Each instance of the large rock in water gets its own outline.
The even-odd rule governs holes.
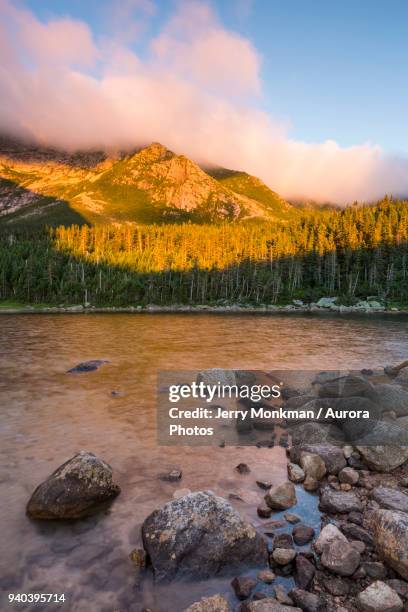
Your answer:
[[[386,487],[378,487],[374,489],[371,495],[374,500],[383,508],[393,510],[400,511],[408,513],[408,495],[398,489],[394,489]]]
[[[112,468],[93,454],[87,451],[82,451],[62,465],[42,483],[34,491],[27,505],[26,512],[31,518],[40,519],[75,519],[84,517],[95,512],[100,505],[110,501],[120,493],[120,487],[112,481]]]
[[[376,511],[373,516],[372,521],[374,536],[374,543],[377,551],[380,556],[384,560],[407,581],[408,579],[408,514],[403,512],[394,511],[381,509]]]
[[[275,510],[282,510],[287,509],[293,506],[297,503],[296,491],[294,486],[291,482],[287,482],[282,484],[271,487],[271,488],[265,496],[265,501],[267,505],[271,508]]]
[[[242,568],[246,565],[263,566],[267,561],[267,547],[265,541],[252,525],[244,521],[226,500],[216,496],[210,491],[192,493],[168,503],[148,516],[143,523],[142,532],[144,546],[150,557],[156,578],[162,580],[170,580],[176,577],[187,578],[206,578],[220,573],[223,569]]]
[[[401,447],[389,445],[385,446],[380,445],[376,446],[357,446],[357,449],[362,456],[364,461],[371,470],[382,472],[389,472],[403,464],[408,460],[408,447]]]

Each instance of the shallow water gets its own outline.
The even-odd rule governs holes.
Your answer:
[[[327,369],[376,368],[408,358],[408,319],[402,317],[258,315],[107,314],[103,315],[0,315],[0,515],[3,553],[0,563],[1,584],[6,592],[42,592],[65,593],[67,602],[59,607],[48,604],[43,609],[86,611],[140,610],[146,605],[158,612],[176,612],[207,593],[222,592],[233,600],[228,577],[191,585],[154,587],[148,576],[138,588],[128,557],[131,550],[140,544],[140,527],[145,517],[156,507],[171,499],[176,488],[210,489],[223,496],[233,493],[245,498],[231,503],[245,516],[259,526],[263,521],[256,516],[257,501],[263,497],[255,482],[258,478],[278,483],[286,478],[286,456],[283,448],[158,447],[156,441],[155,399],[157,370],[187,370],[214,367],[244,369]],[[63,462],[81,449],[88,449],[109,462],[123,491],[108,511],[87,520],[64,524],[30,522],[25,515],[25,505],[34,487]],[[93,372],[74,376],[65,371],[86,359],[107,359],[110,363]],[[318,519],[315,497],[300,499],[299,510],[310,525]],[[180,483],[165,483],[156,476],[177,465],[184,473]],[[240,462],[249,463],[251,474],[240,476],[233,468]],[[26,609],[21,603],[16,609]]]

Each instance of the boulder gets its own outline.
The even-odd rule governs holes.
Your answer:
[[[294,543],[292,535],[288,533],[282,533],[275,535],[273,541],[273,548],[294,548]]]
[[[408,388],[408,368],[405,368],[400,370],[398,374],[394,380],[394,383],[406,389]]]
[[[307,590],[311,587],[315,573],[315,568],[313,564],[302,554],[297,554],[295,561],[295,581],[297,586],[301,589]]]
[[[191,493],[179,499],[169,502],[149,515],[143,523],[142,532],[144,546],[150,558],[156,579],[170,580],[176,577],[192,577],[205,578],[217,574],[223,570],[238,567],[243,563],[256,566],[265,565],[267,561],[267,549],[265,541],[252,525],[242,519],[239,515],[225,499],[215,496],[211,491]]]
[[[321,562],[324,567],[334,573],[343,576],[352,576],[360,564],[360,555],[354,547],[347,541],[346,542],[336,539],[334,541],[324,546],[322,555],[321,556]]]
[[[345,523],[341,524],[341,529],[344,534],[348,539],[361,541],[370,546],[373,544],[373,539],[371,534],[363,528],[361,526],[350,523]]]
[[[82,362],[78,364],[72,368],[67,371],[67,373],[79,374],[80,373],[85,373],[97,370],[103,365],[110,362],[106,360],[90,360],[88,361]]]
[[[404,512],[408,513],[408,495],[401,491],[400,490],[386,487],[379,487],[372,490],[371,496],[380,506],[382,508]]]
[[[292,562],[296,556],[296,552],[294,549],[286,548],[274,548],[272,555],[273,560],[278,564],[284,566]]]
[[[307,444],[301,447],[292,447],[290,451],[290,460],[296,463],[300,461],[300,456],[302,451],[310,452],[319,455],[323,460],[325,464],[327,472],[330,474],[335,475],[347,465],[342,448],[338,446],[330,444]]]
[[[303,483],[303,487],[306,491],[310,492],[314,492],[315,491],[319,488],[319,484],[318,480],[317,480],[311,476],[307,476],[304,481]]]
[[[293,529],[292,534],[295,544],[302,546],[306,544],[312,540],[314,536],[314,529],[311,527],[302,524],[300,525],[296,525]]]
[[[325,398],[339,398],[362,397],[375,397],[375,393],[374,386],[364,377],[351,374],[326,382],[320,386],[318,392],[320,397]]]
[[[28,502],[26,510],[28,516],[35,519],[79,519],[94,513],[101,505],[111,501],[120,493],[120,487],[112,481],[112,468],[106,463],[88,451],[81,451],[54,471],[47,479],[36,488]]]
[[[289,427],[293,445],[298,448],[303,447],[303,450],[310,450],[310,452],[316,452],[312,449],[304,448],[309,445],[314,445],[312,446],[323,444],[333,445],[337,443],[342,445],[344,440],[344,434],[340,428],[334,424],[315,422],[308,422],[306,423],[295,424]],[[292,458],[290,459],[296,463],[298,461]]]
[[[184,612],[231,612],[231,608],[229,604],[225,598],[218,594],[210,597],[205,597],[194,603],[184,610]]]
[[[389,472],[403,464],[408,460],[408,448],[391,446],[378,445],[376,446],[357,446],[357,448],[367,466],[374,471],[383,472]]]
[[[287,467],[289,480],[297,484],[303,482],[305,478],[305,473],[302,468],[298,465],[290,462]]]
[[[353,492],[336,491],[329,488],[325,488],[322,493],[319,504],[319,507],[322,511],[330,513],[345,513],[355,511],[361,512],[363,508],[362,503],[356,494]]]
[[[309,592],[298,588],[293,588],[289,594],[294,603],[305,612],[322,612],[326,610],[326,607],[324,603],[318,595]]]
[[[289,596],[285,590],[282,585],[278,584],[274,586],[275,596],[278,601],[283,604],[287,605],[292,606],[294,602],[293,601]]]
[[[329,524],[324,527],[320,533],[314,545],[315,549],[318,554],[321,554],[326,546],[329,545],[336,540],[346,543],[347,539],[341,531],[333,524]]]
[[[380,557],[406,580],[408,580],[408,514],[403,512],[380,509],[373,514],[372,521],[375,548]]]
[[[378,397],[378,402],[381,407],[382,412],[393,411],[399,416],[404,416],[408,415],[408,391],[401,386],[395,384],[379,383],[375,387]]]
[[[275,579],[275,574],[270,570],[263,570],[257,574],[257,579],[267,584],[272,584]]]
[[[241,600],[247,599],[258,582],[253,578],[249,576],[239,576],[241,577],[236,577],[232,580],[231,585],[234,591],[237,598]]]
[[[357,596],[357,602],[359,609],[363,612],[399,612],[403,610],[403,604],[398,594],[385,583],[381,581],[376,581],[369,586]]]
[[[301,452],[300,464],[306,475],[315,479],[319,481],[325,476],[326,472],[326,468],[325,463],[321,457],[317,454],[306,452]]]
[[[271,488],[265,496],[265,501],[267,505],[271,508],[275,510],[284,510],[296,505],[297,501],[296,493],[294,485],[290,481],[282,484],[271,487]]]
[[[384,564],[380,562],[363,562],[362,566],[367,576],[373,579],[377,580],[381,580],[386,578],[387,574],[387,570]]]
[[[390,579],[386,581],[388,585],[389,586],[401,597],[405,599],[408,599],[408,582],[398,579]]]
[[[356,485],[359,479],[359,475],[358,471],[350,467],[346,467],[341,470],[338,475],[339,481],[342,483],[353,485],[351,486]]]

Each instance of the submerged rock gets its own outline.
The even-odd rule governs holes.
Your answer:
[[[67,371],[67,373],[73,373],[75,374],[80,373],[84,373],[94,371],[103,365],[110,362],[106,360],[90,360],[88,361],[82,362],[78,364],[72,368]]]
[[[304,525],[298,525],[294,527],[292,534],[294,541],[297,545],[302,546],[306,544],[312,540],[314,536],[314,530],[312,527]]]
[[[403,608],[403,604],[398,594],[385,583],[381,581],[376,581],[369,586],[357,596],[357,601],[359,609],[363,612],[400,612]]]
[[[237,598],[241,600],[247,599],[258,582],[255,579],[249,576],[241,576],[233,579],[231,585],[234,591]]]
[[[252,525],[242,519],[239,515],[225,499],[216,496],[210,491],[192,493],[174,501],[169,502],[149,515],[143,523],[142,532],[144,546],[150,558],[156,578],[163,580],[170,580],[176,577],[193,577],[206,578],[217,574],[224,570],[244,565],[267,565],[267,549],[265,541]]]
[[[93,513],[100,505],[110,501],[120,493],[120,487],[112,482],[112,468],[93,454],[87,451],[82,451],[62,465],[42,483],[34,491],[27,505],[27,513],[31,518],[40,519],[74,519],[81,518]]]
[[[280,485],[273,486],[268,492],[265,496],[265,501],[267,505],[271,508],[275,510],[284,510],[296,505],[297,501],[295,487],[291,482],[287,482]]]
[[[229,604],[225,598],[218,594],[210,597],[205,597],[194,603],[184,610],[184,612],[231,612],[231,608]]]
[[[374,536],[374,543],[378,554],[384,560],[396,571],[404,578],[408,581],[408,513],[381,509],[375,512],[373,516],[372,521]]]

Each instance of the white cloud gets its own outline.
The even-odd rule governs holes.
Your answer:
[[[379,147],[368,144],[344,148],[332,141],[311,144],[289,139],[285,127],[257,108],[257,98],[261,90],[260,56],[249,41],[223,27],[207,4],[192,1],[179,4],[175,13],[150,44],[147,58],[140,58],[129,48],[127,36],[121,40],[113,33],[111,38],[96,42],[87,24],[69,19],[56,19],[43,24],[29,11],[16,8],[6,0],[0,0],[0,130],[35,138],[45,143],[71,148],[92,147],[124,147],[158,141],[199,161],[245,170],[259,176],[272,188],[287,197],[303,197],[340,202],[381,197],[386,193],[408,194],[408,166],[406,160],[386,158]],[[142,7],[142,20],[153,11],[153,5],[145,0],[129,0],[126,15],[133,16],[133,9]],[[138,24],[130,21],[129,38],[137,31]]]

